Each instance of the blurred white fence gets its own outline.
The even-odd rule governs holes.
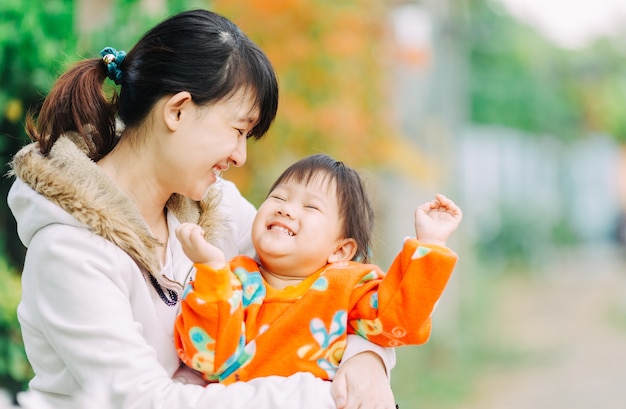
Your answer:
[[[580,141],[565,143],[549,136],[528,135],[518,131],[501,127],[475,127],[466,130],[458,140],[458,181],[457,186],[464,209],[464,222],[466,230],[475,236],[495,234],[502,224],[503,215],[500,210],[505,208],[532,224],[532,228],[538,231],[547,230],[564,221],[572,228],[572,232],[582,241],[603,241],[611,239],[616,229],[620,211],[618,185],[620,152],[616,143],[604,136],[592,136]]]

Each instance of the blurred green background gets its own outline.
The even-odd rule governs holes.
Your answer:
[[[95,57],[105,45],[128,50],[147,28],[174,12],[196,7],[209,8],[232,19],[267,52],[276,67],[281,87],[279,114],[267,138],[249,145],[248,165],[226,173],[257,206],[275,177],[291,162],[310,153],[326,152],[363,171],[376,203],[377,229],[374,259],[384,267],[390,263],[404,236],[413,234],[413,208],[439,191],[453,198],[465,210],[462,226],[450,244],[460,256],[456,273],[436,312],[432,338],[426,346],[398,348],[398,364],[391,377],[401,408],[469,408],[493,367],[508,375],[538,357],[521,351],[516,339],[506,338],[508,317],[497,317],[512,301],[508,291],[519,295],[519,304],[542,301],[531,297],[572,266],[606,278],[610,273],[594,260],[611,261],[612,271],[621,271],[626,184],[623,180],[626,134],[626,30],[620,28],[572,46],[557,43],[497,0],[341,0],[3,0],[0,4],[0,159],[5,165],[26,140],[23,127],[26,112],[40,104],[57,75],[78,59]],[[0,204],[0,384],[11,396],[26,388],[31,372],[23,351],[15,311],[20,295],[19,277],[24,251],[16,236],[14,222],[3,199]],[[611,331],[625,337],[626,306],[618,304],[611,311]],[[4,177],[0,186],[5,197],[12,180]]]

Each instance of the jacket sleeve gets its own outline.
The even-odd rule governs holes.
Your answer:
[[[181,311],[176,320],[175,331],[175,342],[179,356],[185,364],[203,373],[208,381],[221,381],[240,366],[249,356],[246,351],[244,312],[242,304],[241,283],[226,264],[223,269],[215,270],[203,264],[195,264],[196,271],[195,280],[188,284],[181,301]]]
[[[388,378],[391,379],[391,372],[396,364],[396,358],[395,349],[380,346],[373,343],[360,336],[353,333],[355,331],[349,331],[352,332],[347,335],[346,348],[340,363],[340,367],[352,357],[364,352],[371,352],[377,355],[381,359]]]
[[[215,409],[259,407],[285,409],[296,407],[309,409],[334,408],[330,392],[330,384],[307,374],[299,374],[285,378],[269,377],[227,386],[212,384],[204,387],[173,382],[171,377],[178,365],[166,369],[164,361],[177,360],[172,336],[159,345],[149,343],[151,329],[145,323],[154,320],[155,326],[171,333],[175,318],[163,318],[165,313],[151,309],[154,294],[129,257],[111,243],[94,235],[85,229],[56,224],[40,230],[30,244],[23,274],[23,292],[19,313],[28,356],[37,375],[30,385],[32,393],[41,396],[56,409],[91,407],[96,403],[99,409],[118,408],[147,409]],[[169,308],[158,299],[153,302],[165,311]]]
[[[431,330],[431,314],[445,288],[455,266],[457,257],[451,250],[438,246],[422,245],[414,239],[406,239],[402,250],[395,259],[385,276],[374,266],[354,290],[351,301],[352,308],[349,314],[349,331],[360,335],[381,346],[397,346],[411,344],[415,345],[424,343],[428,340]]]

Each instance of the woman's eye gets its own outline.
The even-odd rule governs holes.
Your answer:
[[[252,135],[252,133],[250,132],[248,133],[247,134],[245,129],[241,129],[235,128],[239,135],[239,136],[243,136],[247,139],[251,137]]]

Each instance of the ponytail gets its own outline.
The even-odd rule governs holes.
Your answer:
[[[115,117],[117,110],[117,97],[115,93],[110,102],[103,92],[103,84],[107,76],[107,66],[100,58],[84,60],[76,64],[59,78],[46,98],[36,120],[32,112],[26,117],[26,131],[31,140],[39,142],[39,151],[46,156],[60,136],[68,132],[77,132],[85,143],[89,150],[88,155],[93,160],[98,160],[112,150],[116,143],[116,122]]]

